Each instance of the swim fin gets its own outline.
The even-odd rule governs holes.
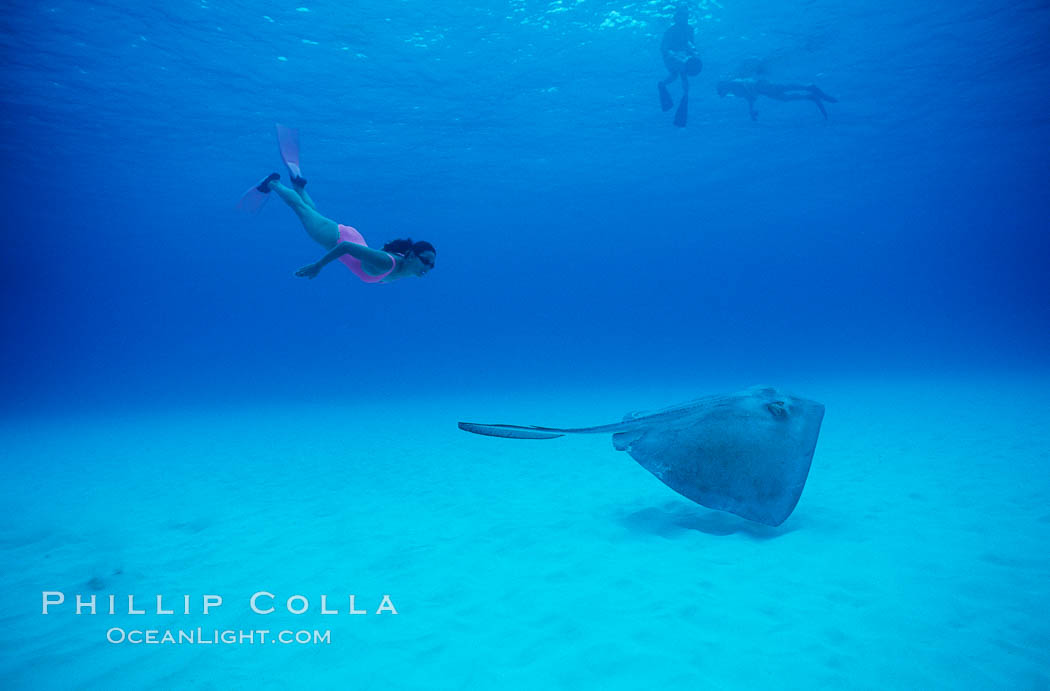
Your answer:
[[[237,205],[239,210],[249,213],[257,213],[265,204],[269,197],[269,191],[264,186],[271,181],[279,179],[279,175],[274,172],[262,180],[256,185],[248,189],[242,196]]]
[[[302,176],[299,161],[299,150],[298,131],[280,124],[276,124],[277,138],[281,157],[287,168],[293,185],[298,186],[304,186],[307,182]]]
[[[688,116],[688,95],[683,95],[674,116],[674,125],[677,127],[686,127]]]
[[[668,111],[673,107],[673,101],[671,95],[663,82],[659,82],[658,87],[661,109],[664,113]]]

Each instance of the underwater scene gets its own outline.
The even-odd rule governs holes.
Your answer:
[[[797,2],[541,0],[445,2],[12,0],[0,19],[2,50],[3,347],[0,362],[0,689],[1047,689],[1050,679],[1050,19],[1046,0]]]

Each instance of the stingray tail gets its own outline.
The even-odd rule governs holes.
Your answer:
[[[617,433],[631,429],[630,421],[626,420],[622,422],[592,427],[576,428],[554,428],[535,426],[523,426],[503,424],[487,424],[464,422],[459,422],[458,426],[461,430],[487,436],[522,439],[551,439],[571,434],[588,434]]]
[[[462,430],[482,435],[506,438],[527,439],[550,439],[564,436],[561,430],[529,426],[521,426],[498,424],[486,424],[463,422],[459,422],[458,427]]]

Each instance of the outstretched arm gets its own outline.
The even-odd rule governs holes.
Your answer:
[[[296,271],[295,275],[300,277],[315,278],[325,266],[343,256],[348,254],[360,260],[366,273],[378,275],[392,267],[393,260],[387,253],[369,248],[363,245],[344,241],[339,243],[319,260]]]

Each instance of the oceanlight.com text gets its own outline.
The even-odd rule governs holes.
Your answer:
[[[106,631],[106,639],[110,644],[187,645],[267,645],[275,644],[292,645],[331,645],[331,630],[286,630],[274,631],[263,629],[250,630],[186,629],[126,629],[115,627]]]

